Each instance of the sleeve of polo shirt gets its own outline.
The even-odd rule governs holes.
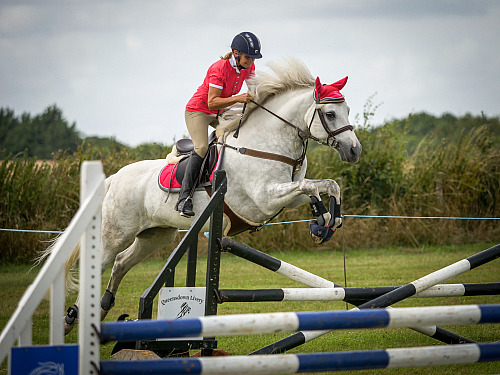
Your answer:
[[[210,67],[209,72],[209,85],[210,87],[214,87],[222,90],[224,87],[224,74],[220,65],[216,64],[215,64]]]

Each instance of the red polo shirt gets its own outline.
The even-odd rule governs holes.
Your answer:
[[[218,88],[222,90],[221,94],[221,98],[226,98],[238,94],[245,80],[250,76],[254,74],[255,68],[254,64],[248,69],[239,70],[236,66],[234,56],[226,60],[222,59],[212,64],[208,70],[203,83],[189,101],[185,109],[192,112],[202,111],[201,112],[212,114],[216,114],[218,110],[210,110],[208,107],[208,91],[210,86]]]

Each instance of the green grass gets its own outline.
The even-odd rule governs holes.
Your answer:
[[[348,250],[346,255],[347,277],[347,286],[388,286],[405,284],[492,246],[492,243],[460,246],[380,249],[376,250]],[[442,343],[408,329],[379,329],[375,330],[357,330],[333,332],[292,350],[291,353],[330,352],[438,345]],[[229,254],[222,254],[220,288],[239,288],[244,289],[261,288],[301,287],[301,285],[279,275]],[[137,315],[139,297],[150,284],[163,266],[164,260],[146,260],[133,268],[123,281],[116,298],[116,304],[105,321],[115,321],[119,315],[126,313],[135,319]],[[341,251],[327,252],[292,252],[272,253],[271,255],[337,283],[344,285],[343,258]],[[4,327],[14,311],[23,292],[36,275],[37,269],[28,273],[30,265],[8,266],[2,265],[0,269],[0,329]],[[218,307],[219,314],[261,313],[283,311],[341,310],[347,308],[344,302],[260,302],[256,303],[224,303]],[[357,371],[357,373],[404,374],[488,374],[500,372],[500,362],[420,368]],[[287,334],[225,337],[218,337],[218,347],[234,355],[244,355],[287,336]],[[500,303],[500,296],[479,296],[473,297],[410,299],[397,303],[394,307]],[[479,342],[494,342],[500,340],[500,325],[487,324],[468,326],[449,326],[445,328]],[[500,260],[495,260],[448,281],[454,283],[498,282],[500,271]],[[48,344],[48,304],[45,300],[37,310],[33,318],[33,340],[35,344]],[[197,285],[204,286],[206,261],[200,260],[198,264]],[[183,286],[185,278],[185,260],[176,271],[176,286]],[[110,343],[101,347],[101,359],[108,359],[114,344]],[[77,341],[77,328],[65,339],[68,343]],[[68,295],[67,306],[72,305],[77,294]],[[104,289],[109,277],[109,270],[104,274],[102,284]],[[5,362],[0,369],[0,373],[6,373]]]

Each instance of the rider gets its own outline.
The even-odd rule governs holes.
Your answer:
[[[208,149],[208,126],[216,127],[218,123],[217,116],[219,110],[238,103],[248,103],[253,97],[248,93],[238,94],[245,80],[255,72],[254,60],[262,57],[260,52],[261,48],[259,39],[252,32],[241,32],[233,38],[231,45],[232,50],[218,61],[211,65],[202,84],[187,104],[185,112],[185,121],[191,138],[194,144],[194,149],[188,160],[176,209],[181,215],[187,217],[194,216],[192,197],[198,181],[200,169],[205,155]]]

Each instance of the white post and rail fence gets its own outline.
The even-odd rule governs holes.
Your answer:
[[[0,363],[8,358],[9,374],[25,373],[30,361],[41,367],[65,369],[65,373],[98,374],[100,366],[99,336],[100,322],[100,299],[101,279],[100,264],[101,242],[101,207],[105,192],[105,178],[101,162],[95,161],[83,161],[81,169],[80,207],[67,228],[54,244],[52,251],[34,281],[26,290],[17,307],[0,336]],[[65,262],[77,244],[80,245],[80,290],[79,341],[78,345],[66,345],[64,341],[64,328],[62,322],[65,312]],[[50,345],[40,346],[32,346],[32,325],[33,315],[49,289],[50,291]]]

